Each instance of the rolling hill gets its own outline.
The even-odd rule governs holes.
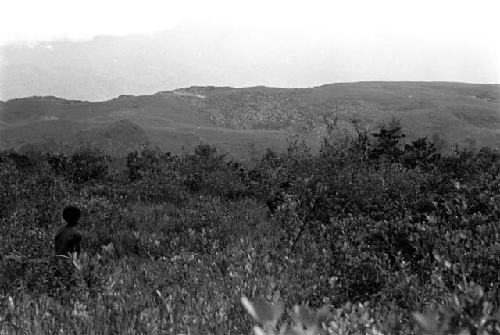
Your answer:
[[[49,96],[37,96],[0,102],[0,142],[3,148],[16,148],[28,143],[43,147],[47,150],[68,150],[83,143],[98,146],[113,154],[119,155],[144,143],[150,143],[172,152],[189,150],[199,143],[210,143],[239,158],[259,154],[267,147],[277,150],[285,149],[288,139],[299,135],[314,149],[318,148],[327,125],[348,126],[354,120],[372,131],[383,121],[395,117],[401,120],[409,140],[424,136],[438,138],[442,141],[444,151],[458,144],[464,146],[487,146],[500,148],[500,85],[486,85],[443,82],[360,82],[333,84],[310,88],[283,89],[260,86],[245,88],[198,86],[138,96],[123,95],[111,100],[100,102],[70,100]]]

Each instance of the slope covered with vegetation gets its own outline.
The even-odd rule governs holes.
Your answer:
[[[449,334],[467,328],[470,334],[498,334],[500,294],[500,153],[486,148],[477,151],[459,150],[448,156],[441,156],[426,138],[402,146],[403,133],[396,121],[373,134],[359,133],[357,139],[326,138],[316,155],[299,141],[289,143],[288,150],[281,154],[270,151],[246,167],[219,153],[215,147],[202,144],[192,153],[176,156],[149,146],[129,153],[121,169],[99,150],[84,148],[68,156],[2,152],[0,156],[0,254],[0,333],[134,333],[247,334],[253,325],[244,308],[263,326],[254,330],[272,333],[274,328],[292,321],[288,334],[324,333],[335,334],[416,334],[421,327],[426,333]],[[84,254],[77,262],[53,257],[52,243],[64,204],[75,204],[83,210]],[[279,319],[282,310],[304,302],[311,307],[295,307],[289,316]]]
[[[234,156],[245,158],[256,153],[260,156],[270,145],[274,151],[282,152],[286,150],[288,139],[296,134],[306,137],[312,149],[317,152],[329,124],[348,127],[355,121],[359,125],[374,131],[381,123],[395,117],[403,121],[408,142],[423,137],[434,138],[440,149],[452,153],[455,144],[475,149],[484,146],[500,149],[500,86],[441,82],[361,82],[357,83],[341,83],[309,88],[285,89],[259,86],[247,88],[197,86],[141,96],[124,95],[104,102],[72,101],[54,97],[33,97],[0,102],[0,148],[17,148],[26,143],[36,144],[45,149],[53,147],[52,152],[58,151],[62,145],[67,153],[78,144],[84,142],[99,146],[113,156],[122,155],[147,142],[157,145],[163,150],[178,154],[185,150],[192,151],[196,145],[203,143],[215,145]],[[140,130],[113,153],[109,144],[122,142],[119,128],[111,125],[127,120]],[[107,137],[98,135],[108,126]],[[51,146],[46,142],[54,142],[61,145]]]

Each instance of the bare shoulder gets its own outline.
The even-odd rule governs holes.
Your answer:
[[[60,238],[63,233],[64,233],[64,229],[59,229],[56,234],[55,236],[55,240],[56,239]]]
[[[77,229],[74,227],[68,227],[66,226],[59,230],[56,234],[56,238],[59,236],[71,236],[77,238],[81,238],[82,236],[81,232]]]

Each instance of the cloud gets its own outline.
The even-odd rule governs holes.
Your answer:
[[[437,80],[441,78],[477,82],[500,82],[500,45],[497,34],[500,29],[500,21],[497,17],[500,7],[498,0],[377,0],[185,0],[45,0],[15,0],[2,3],[2,14],[0,18],[0,44],[17,43],[36,45],[40,42],[47,48],[58,40],[89,40],[98,35],[125,35],[187,28],[202,36],[197,41],[188,39],[177,41],[180,49],[194,50],[191,45],[198,43],[209,56],[213,50],[226,50],[215,58],[220,64],[235,63],[257,64],[260,59],[265,69],[285,68],[277,85],[285,84],[284,80],[293,81],[290,85],[299,86],[340,80],[399,79]],[[302,65],[313,70],[291,79],[291,70]],[[364,75],[342,76],[342,71],[348,67]],[[271,76],[270,71],[262,70],[258,78],[260,83]],[[0,48],[0,76],[7,66]],[[329,65],[336,59],[343,61],[334,67]],[[208,48],[204,41],[214,41]],[[178,57],[184,59],[187,55],[179,53]],[[311,77],[309,81],[303,80],[306,75]],[[203,65],[206,59],[201,59],[199,66]],[[329,68],[332,74],[326,77]],[[355,70],[362,67],[363,71]]]
[[[330,34],[379,38],[388,35],[418,36],[423,39],[433,39],[436,35],[459,40],[493,38],[500,27],[499,21],[496,15],[500,7],[496,0],[476,0],[472,1],[448,0],[423,0],[417,1],[383,0],[376,1],[370,0],[310,0],[306,1],[288,0],[255,0],[251,1],[217,0],[208,1],[204,0],[61,0],[18,0],[2,3],[2,17],[0,21],[0,44],[17,41],[38,41],[60,39],[88,39],[98,35],[122,35],[147,32],[169,29],[183,22],[197,23],[202,30],[204,25],[222,25],[235,27],[252,27],[256,29],[293,30],[301,31],[326,37]]]
[[[134,33],[152,32],[173,27],[179,23],[183,6],[173,1],[145,0],[146,1],[116,0],[105,1],[93,0],[80,1],[60,0],[39,1],[35,0],[18,0],[9,2],[2,6],[2,19],[0,25],[0,43],[5,44],[11,42],[31,42],[64,39],[76,40],[89,39],[97,35],[124,35]]]

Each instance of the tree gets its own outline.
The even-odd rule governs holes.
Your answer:
[[[394,118],[387,124],[382,124],[379,130],[379,132],[370,134],[375,138],[375,142],[369,152],[369,158],[374,159],[386,159],[390,161],[398,161],[398,160],[402,153],[402,150],[400,144],[400,140],[406,136],[402,131],[401,121],[395,118]]]

